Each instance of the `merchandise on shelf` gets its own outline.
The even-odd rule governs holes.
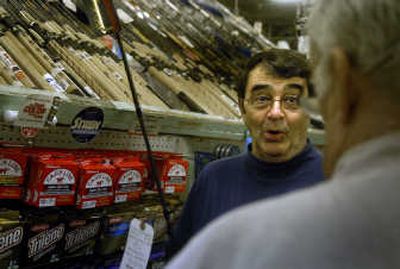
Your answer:
[[[75,157],[71,154],[59,152],[46,152],[44,153],[38,153],[33,156],[31,169],[26,191],[25,202],[30,205],[38,207],[66,206],[75,204],[75,194],[77,183],[79,176],[79,167]]]
[[[243,23],[227,11],[222,12],[216,15],[194,2],[174,2],[167,5],[155,0],[141,0],[137,1],[117,0],[113,2],[120,12],[131,19],[122,23],[121,38],[131,66],[131,71],[140,102],[145,105],[153,106],[167,110],[174,109],[222,116],[228,118],[238,118],[240,114],[238,109],[237,96],[233,88],[240,71],[252,52],[261,50],[272,46],[269,42],[252,32],[252,26],[243,27]],[[110,37],[96,37],[95,27],[82,22],[80,14],[86,13],[90,22],[91,16],[90,1],[79,1],[78,14],[65,7],[61,1],[25,1],[10,1],[0,7],[0,84],[42,89],[50,92],[71,94],[83,97],[132,103],[132,97],[124,71],[119,48],[110,44]]]
[[[129,158],[114,158],[113,162],[116,169],[116,173],[114,186],[114,191],[115,195],[114,199],[114,203],[118,203],[135,200],[139,200],[142,192],[144,191],[144,180],[143,180],[145,165],[140,161],[139,157],[133,157]]]
[[[26,172],[27,162],[27,157],[20,148],[9,148],[11,149],[2,148],[0,154],[0,199],[21,199],[23,190],[23,185]]]
[[[108,255],[116,253],[121,251],[124,249],[126,240],[128,234],[130,222],[135,216],[135,214],[139,214],[138,211],[131,210],[127,211],[127,208],[123,209],[119,208],[115,208],[115,209],[106,214],[103,220],[103,227],[102,232],[98,241],[97,249],[97,253],[101,255]]]
[[[77,190],[76,207],[82,209],[86,209],[107,206],[112,205],[114,200],[114,191],[113,182],[115,182],[116,167],[111,164],[111,159],[101,158],[90,158],[80,161],[80,177]]]
[[[8,269],[12,269],[19,268],[22,248],[22,244],[24,233],[24,223],[19,220],[19,212],[10,210],[0,209],[0,268]]]
[[[156,165],[159,178],[162,186],[163,191],[168,194],[177,193],[184,193],[186,190],[186,184],[188,172],[189,164],[187,160],[185,160],[180,156],[175,154],[167,153],[156,152],[152,155],[154,155]],[[154,182],[148,182],[148,187],[155,189],[155,185]],[[150,165],[147,159],[143,159],[146,164],[148,171],[150,171]]]
[[[24,249],[23,254],[23,263],[30,266],[51,263],[59,261],[62,255],[62,240],[64,237],[65,229],[65,225],[59,215],[59,212],[55,210],[49,211],[31,211],[26,218],[27,224],[25,232],[25,237],[23,245]]]
[[[95,246],[97,240],[100,234],[101,228],[101,215],[95,212],[78,212],[75,210],[69,210],[66,212],[65,227],[66,229],[64,238],[63,243],[64,258],[67,258],[83,256],[88,256],[94,254]]]

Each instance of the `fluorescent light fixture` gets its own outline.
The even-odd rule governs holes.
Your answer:
[[[285,4],[296,3],[303,2],[303,0],[273,0],[273,2]]]

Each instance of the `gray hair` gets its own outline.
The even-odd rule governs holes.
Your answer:
[[[375,84],[392,91],[396,88],[399,89],[400,83],[400,5],[399,0],[317,0],[312,11],[308,26],[308,32],[320,58],[320,65],[326,65],[328,59],[327,54],[333,47],[341,47],[348,55],[352,65],[360,72],[368,75]],[[325,74],[327,66],[317,67],[325,70],[316,70]]]

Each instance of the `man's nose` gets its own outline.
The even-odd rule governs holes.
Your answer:
[[[281,119],[284,117],[284,113],[281,100],[279,99],[275,99],[272,104],[271,107],[267,113],[267,118],[272,120],[276,120]]]

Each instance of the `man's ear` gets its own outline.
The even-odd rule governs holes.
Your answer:
[[[331,54],[331,66],[332,78],[334,78],[333,84],[335,87],[331,90],[335,91],[334,96],[335,94],[337,98],[337,111],[339,119],[342,123],[346,125],[353,121],[354,115],[354,109],[357,104],[358,98],[358,89],[355,82],[354,69],[346,52],[341,48],[336,47],[332,49]]]
[[[239,108],[242,115],[242,117],[245,113],[244,103],[244,99],[240,97],[238,99]]]

